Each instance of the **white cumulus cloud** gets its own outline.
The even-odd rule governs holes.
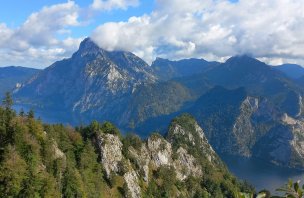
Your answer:
[[[91,6],[93,9],[98,10],[105,10],[122,9],[127,9],[129,7],[134,7],[138,5],[139,4],[139,0],[94,0],[92,5]]]
[[[68,57],[78,48],[79,44],[84,38],[75,38],[71,37],[72,33],[72,27],[79,26],[86,26],[91,24],[92,17],[96,17],[95,12],[104,11],[108,11],[118,9],[126,9],[131,6],[136,6],[139,4],[139,0],[94,0],[88,4],[89,7],[81,7],[71,0],[67,0],[67,2],[44,7],[40,10],[31,14],[20,27],[12,28],[8,27],[7,24],[0,22],[0,66],[13,65],[25,65],[35,67],[44,67],[49,65],[55,61]],[[80,18],[88,18],[84,21],[80,21]]]
[[[150,14],[138,17],[132,17],[128,21],[113,23],[112,22],[103,24],[96,28],[91,37],[102,47],[109,50],[128,50],[133,52],[150,62],[157,56],[175,59],[191,57],[202,57],[220,60],[238,54],[246,53],[269,62],[289,62],[304,63],[304,38],[302,35],[304,31],[304,6],[303,2],[296,0],[267,0],[263,1],[257,0],[240,0],[234,3],[227,0],[156,0],[156,9]]]
[[[66,28],[82,25],[78,20],[79,7],[74,1],[69,1],[64,3],[42,8],[39,12],[32,13],[21,26],[14,29],[7,27],[5,23],[0,23],[0,55],[1,65],[10,65],[14,64],[41,67],[46,66],[59,59],[71,54],[75,50],[76,50],[81,40],[78,38],[73,38],[63,35],[64,39],[57,39],[58,34],[66,34],[70,31]]]

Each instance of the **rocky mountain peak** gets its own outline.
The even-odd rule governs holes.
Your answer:
[[[84,117],[96,116],[109,119],[117,116],[117,111],[121,111],[122,107],[135,90],[140,86],[153,83],[157,80],[147,63],[132,53],[123,51],[107,51],[101,48],[90,38],[86,38],[81,43],[78,51],[74,53],[72,57],[61,61],[56,62],[38,74],[36,78],[28,82],[15,93],[16,97],[21,98],[22,103],[28,98],[35,98],[35,105],[44,104],[42,109],[57,109],[60,111],[70,110],[76,114],[81,113],[83,116],[85,112],[89,113]]]
[[[241,61],[258,61],[258,60],[249,55],[245,54],[240,54],[242,55],[236,55],[229,58],[226,62]]]
[[[170,62],[170,60],[158,57],[152,62],[152,67],[154,65],[165,64],[169,64]]]
[[[229,66],[234,68],[237,67],[242,67],[248,69],[253,68],[255,69],[269,67],[266,64],[248,55],[238,55],[230,58],[224,63]]]
[[[88,37],[84,39],[80,44],[79,51],[85,51],[89,52],[103,50],[90,38]]]

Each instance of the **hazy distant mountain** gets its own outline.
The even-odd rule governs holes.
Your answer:
[[[248,157],[255,156],[280,165],[300,168],[304,168],[304,161],[302,157],[304,154],[304,150],[299,145],[304,144],[303,137],[304,123],[302,119],[293,118],[276,107],[272,101],[264,97],[255,97],[250,95],[244,88],[240,88],[232,90],[228,90],[221,87],[215,87],[197,100],[197,101],[188,111],[195,116],[198,121],[205,129],[205,133],[208,139],[217,152],[227,154],[244,156]]]
[[[25,84],[16,92],[16,96],[23,105],[28,101],[37,107],[51,111],[64,111],[68,114],[71,114],[79,120],[84,119],[106,119],[111,120],[116,117],[123,107],[124,108],[131,94],[140,86],[146,84],[154,83],[156,79],[153,75],[150,67],[141,59],[129,52],[119,51],[109,52],[98,47],[91,39],[87,38],[80,45],[79,49],[71,58],[56,62],[44,70],[35,78]]]
[[[121,116],[119,117],[118,122],[121,126],[128,127],[129,124],[136,126],[141,123],[146,121],[147,119],[156,118],[163,115],[168,115],[175,112],[179,111],[183,108],[185,103],[194,99],[195,99],[192,95],[190,90],[186,87],[179,83],[174,81],[167,81],[143,86],[138,89],[131,97]]]
[[[64,114],[57,122],[62,121],[62,117],[68,122],[76,125],[96,119],[100,121],[110,120],[126,131],[136,131],[140,135],[147,137],[151,131],[158,130],[165,132],[171,119],[185,112],[191,113],[205,129],[205,133],[211,144],[219,153],[231,154],[250,157],[255,156],[284,166],[304,168],[304,163],[301,159],[304,152],[300,145],[304,144],[302,134],[304,130],[303,120],[304,112],[303,88],[300,84],[280,71],[253,58],[246,56],[233,56],[224,63],[211,65],[207,61],[196,59],[182,60],[177,62],[160,59],[156,60],[151,67],[132,53],[120,51],[109,52],[100,48],[88,38],[81,43],[79,50],[70,58],[55,63],[41,72],[34,78],[23,85],[20,89],[15,91],[15,96],[20,104],[38,108],[45,113],[53,113],[58,116]],[[182,70],[183,65],[188,65],[192,70]],[[159,68],[161,72],[157,74],[155,68]]]
[[[179,111],[169,114],[164,114],[158,118],[154,118],[148,119],[139,126],[138,130],[144,133],[148,128],[151,130],[161,130],[165,131],[165,127],[172,117],[184,112],[188,112],[192,114],[205,129],[205,133],[212,146],[220,153],[245,156],[249,157],[255,156],[280,165],[292,167],[304,167],[304,162],[301,161],[304,150],[297,146],[303,143],[301,134],[304,130],[303,115],[304,110],[303,89],[295,82],[279,71],[257,60],[247,56],[237,56],[231,58],[224,63],[217,66],[201,74],[176,79],[180,84],[187,88],[194,98],[188,99],[186,104]],[[200,92],[202,96],[196,99]]]
[[[290,115],[294,116],[298,115],[300,111],[299,102],[303,93],[303,88],[280,72],[268,65],[253,58],[246,56],[237,56],[229,59],[224,63],[205,73],[204,76],[211,84],[218,85],[231,89],[235,89],[240,87],[244,87],[249,94],[253,96],[262,97],[266,97],[279,107],[282,111],[286,112]]]
[[[185,59],[177,61],[171,61],[167,59],[157,58],[152,64],[151,66],[156,76],[161,80],[169,80],[173,78],[184,77],[204,72],[219,64],[218,62],[209,62],[203,59]]]
[[[236,88],[242,86],[247,87],[251,89],[260,89],[257,87],[261,87],[265,91],[270,88],[272,84],[276,83],[280,84],[280,79],[286,77],[271,67],[262,62],[258,61],[258,60],[245,55],[241,56],[236,56],[229,59],[224,63],[219,65],[213,69],[206,72],[205,75],[207,79],[211,82],[217,85],[221,85],[230,88]]]
[[[300,77],[298,80],[297,78],[297,82],[301,85],[304,86],[304,76]]]
[[[234,152],[232,147],[236,145],[235,138],[232,133],[232,129],[236,119],[240,111],[241,104],[247,96],[247,94],[244,88],[239,88],[235,90],[228,90],[222,87],[217,86],[209,91],[198,99],[192,107],[188,111],[196,117],[200,123],[202,123],[206,130],[206,134],[216,149],[220,152],[232,153]]]
[[[279,70],[286,74],[289,77],[293,79],[297,79],[303,76],[304,76],[304,68],[302,66],[294,64],[285,64],[278,66],[274,66],[274,68]]]
[[[6,91],[12,91],[16,86],[18,82],[20,84],[28,80],[39,72],[41,70],[31,68],[16,66],[10,66],[6,67],[0,67],[0,97],[2,97]]]

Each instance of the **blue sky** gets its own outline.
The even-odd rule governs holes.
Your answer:
[[[5,22],[9,28],[15,28],[23,24],[29,15],[35,12],[37,12],[43,8],[43,7],[68,2],[64,0],[29,0],[25,1],[15,0],[11,0],[9,1],[4,1],[0,7],[0,22]],[[148,14],[152,12],[154,7],[155,2],[151,0],[143,1],[136,7],[131,7],[125,10],[117,9],[104,12],[100,12],[96,14],[89,25],[75,28],[72,29],[72,36],[77,37],[84,37],[90,35],[96,26],[103,23],[111,21],[115,22],[124,21],[133,16],[140,16],[144,14]],[[76,4],[85,9],[89,7],[92,2],[89,0],[75,0]]]
[[[32,0],[22,1],[13,0],[2,2],[0,9],[0,66],[19,65],[43,68],[58,60],[69,57],[76,51],[80,43],[85,37],[89,36],[101,47],[107,50],[126,50],[134,53],[149,63],[157,57],[176,59],[195,57],[210,60],[224,61],[231,56],[246,53],[270,64],[276,65],[289,62],[290,63],[304,64],[304,39],[302,35],[304,31],[304,5],[301,1],[287,0],[233,0],[85,0]]]

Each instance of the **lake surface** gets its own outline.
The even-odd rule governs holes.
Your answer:
[[[41,119],[44,123],[53,124],[57,124],[59,123],[67,125],[73,125],[73,123],[69,120],[67,119],[71,118],[72,115],[69,116],[71,117],[67,117],[67,113],[65,112],[50,112],[42,111],[38,109],[32,109],[29,107],[28,106],[15,104],[14,106],[13,104],[13,108],[17,113],[21,111],[21,109],[26,113],[27,113],[31,110],[33,110],[35,115],[35,118],[37,118]]]
[[[265,162],[259,159],[252,159],[244,158],[233,156],[221,156],[231,172],[240,179],[248,181],[251,184],[256,188],[257,192],[261,190],[266,189],[270,191],[274,195],[278,195],[277,189],[281,187],[288,182],[289,178],[295,181],[302,180],[301,184],[304,185],[304,171],[297,170],[284,168],[273,165]]]

